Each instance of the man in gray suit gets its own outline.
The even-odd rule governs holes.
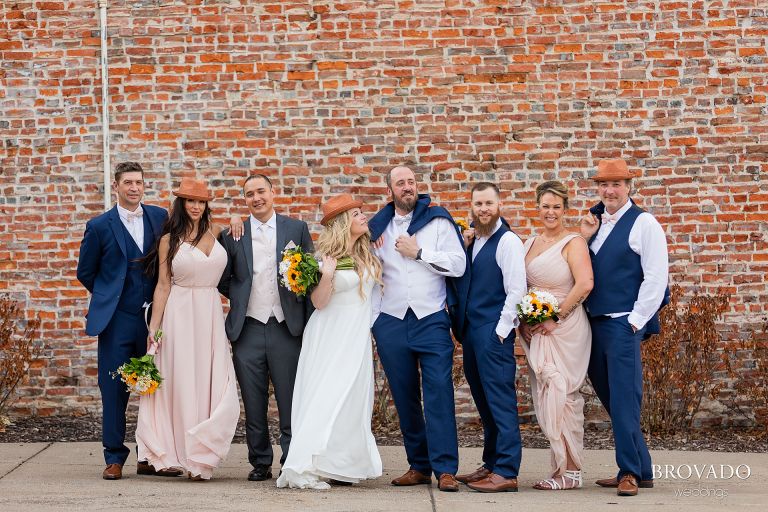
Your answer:
[[[269,177],[255,173],[244,180],[243,191],[250,215],[244,226],[244,236],[236,241],[229,232],[222,233],[220,241],[228,253],[228,262],[218,287],[220,292],[230,299],[230,311],[226,319],[226,333],[232,344],[234,365],[246,412],[246,436],[250,462],[253,468],[248,477],[249,481],[260,481],[272,478],[273,453],[268,430],[267,413],[269,397],[269,381],[271,377],[278,408],[280,428],[281,465],[285,462],[291,438],[291,404],[303,330],[312,311],[311,302],[308,297],[299,297],[278,283],[278,266],[282,257],[282,252],[290,242],[308,252],[313,252],[313,245],[306,222],[275,214],[273,206],[274,194]]]

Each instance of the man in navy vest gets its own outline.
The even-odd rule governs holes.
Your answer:
[[[484,427],[483,465],[472,473],[456,476],[458,480],[475,490],[485,492],[518,491],[517,480],[522,454],[515,386],[516,362],[514,353],[515,345],[515,329],[519,322],[515,309],[526,292],[525,253],[523,245],[500,216],[500,197],[498,187],[493,183],[481,182],[472,187],[471,203],[473,228],[465,230],[463,234],[467,253],[467,266],[463,276],[455,280],[458,299],[457,307],[451,308],[454,334],[462,342],[465,374]]]
[[[592,346],[588,375],[594,389],[611,418],[616,450],[616,461],[619,468],[618,476],[596,481],[600,486],[617,488],[618,496],[635,496],[639,487],[653,487],[651,458],[641,430],[642,372],[640,344],[644,337],[659,332],[658,311],[666,297],[668,281],[668,252],[664,230],[654,217],[637,206],[629,199],[631,180],[634,176],[623,159],[600,160],[595,179],[601,200],[581,222],[581,233],[589,242],[594,275],[594,287],[585,304],[589,314],[592,331]]]
[[[102,437],[106,467],[102,475],[105,480],[116,480],[122,478],[122,468],[130,451],[124,444],[126,428],[126,412],[129,396],[126,386],[118,379],[113,379],[111,373],[132,357],[139,357],[146,353],[147,333],[143,312],[143,305],[152,301],[156,280],[146,277],[141,259],[153,246],[160,234],[168,213],[163,208],[141,204],[144,188],[143,169],[137,162],[124,162],[117,165],[112,187],[118,198],[118,205],[89,221],[81,244],[76,277],[91,294],[86,325],[86,334],[98,337],[98,382],[102,397],[103,418]],[[163,476],[178,476],[182,471],[170,469],[157,472],[147,463],[139,463],[137,473],[142,474],[155,474]]]
[[[418,195],[415,175],[408,167],[396,167],[387,174],[386,180],[393,200],[368,222],[372,240],[377,240],[377,253],[383,265],[383,294],[374,293],[373,331],[379,356],[388,379],[399,418],[410,469],[402,476],[393,480],[391,485],[404,486],[431,483],[431,472],[436,475],[440,491],[457,491],[458,448],[452,375],[453,352],[454,348],[450,333],[450,322],[446,308],[446,277],[457,277],[463,274],[466,262],[460,235],[450,214],[441,207],[431,205],[429,195]]]

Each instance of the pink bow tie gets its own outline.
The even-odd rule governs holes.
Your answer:
[[[128,212],[127,215],[127,219],[131,221],[135,219],[141,219],[143,215],[143,210],[141,209],[137,209],[137,211],[133,212]]]
[[[602,213],[601,220],[603,224],[614,224],[616,223],[618,219],[618,215],[616,214],[611,215],[606,213]]]

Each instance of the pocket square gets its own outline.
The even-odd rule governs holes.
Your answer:
[[[286,245],[284,249],[284,251],[287,250],[294,249],[297,247],[295,243],[291,240]]]

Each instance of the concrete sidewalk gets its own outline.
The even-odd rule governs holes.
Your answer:
[[[768,495],[765,484],[768,473],[768,454],[653,451],[654,463],[667,470],[666,477],[657,478],[655,489],[642,489],[637,497],[619,498],[612,489],[602,489],[593,484],[594,479],[614,474],[613,451],[588,451],[586,455],[585,488],[577,491],[544,492],[531,489],[532,483],[546,474],[549,462],[548,450],[525,449],[518,493],[480,494],[463,487],[459,493],[443,493],[426,486],[396,488],[389,485],[389,480],[407,470],[403,447],[381,447],[385,473],[381,478],[350,487],[319,491],[276,489],[273,481],[250,483],[245,478],[250,468],[245,445],[233,445],[227,461],[209,482],[192,482],[186,479],[136,476],[134,457],[130,458],[121,481],[107,482],[100,478],[103,465],[100,443],[48,443],[14,444],[0,444],[0,511],[129,510],[143,509],[196,511],[200,510],[319,511],[499,511],[522,510],[526,512],[564,510],[571,512],[583,511],[666,510],[684,511],[731,510],[735,511],[766,510]],[[461,451],[461,470],[473,470],[480,460],[481,449],[464,447]],[[741,475],[719,480],[722,464],[725,476],[738,467]]]

